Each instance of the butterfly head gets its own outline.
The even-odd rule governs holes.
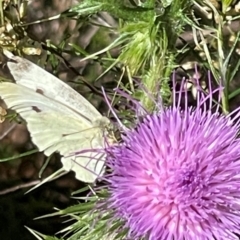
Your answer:
[[[93,121],[93,125],[95,126],[104,129],[102,128],[107,128],[110,124],[110,120],[106,117],[102,116],[97,118]]]

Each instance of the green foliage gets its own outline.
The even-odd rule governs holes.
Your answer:
[[[148,4],[144,4],[143,6],[139,7],[137,6],[131,7],[131,4],[125,4],[125,1],[107,0],[86,0],[75,6],[63,13],[65,15],[72,14],[75,16],[80,16],[94,14],[103,11],[105,11],[111,14],[117,18],[121,19],[125,21],[133,21],[138,22],[138,20],[145,19],[148,14],[148,10],[153,10],[154,2],[155,1],[147,1]],[[144,6],[149,6],[147,7]]]

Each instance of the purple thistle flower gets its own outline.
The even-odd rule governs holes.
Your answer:
[[[107,201],[107,207],[113,209],[114,213],[113,219],[119,218],[125,221],[125,226],[130,230],[127,239],[172,240],[223,240],[238,239],[236,233],[240,235],[240,142],[238,138],[239,124],[233,114],[225,115],[219,113],[219,105],[212,111],[213,94],[218,93],[220,98],[222,90],[220,86],[215,92],[209,86],[209,93],[203,93],[197,81],[197,107],[188,106],[187,90],[183,90],[185,82],[181,84],[180,94],[173,89],[173,106],[160,109],[158,113],[149,114],[143,118],[142,122],[138,123],[135,129],[126,131],[122,139],[122,143],[109,149],[108,165],[113,171],[106,177],[108,184],[109,197]],[[179,103],[185,99],[185,105],[181,108]]]

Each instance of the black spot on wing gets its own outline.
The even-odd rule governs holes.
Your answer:
[[[41,109],[37,108],[39,107],[33,106],[32,107],[33,111],[38,112],[36,113],[42,112]]]
[[[41,89],[36,89],[36,92],[42,95],[44,95],[44,91]]]

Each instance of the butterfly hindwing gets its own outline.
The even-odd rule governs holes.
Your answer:
[[[32,113],[28,119],[28,127],[30,131],[33,142],[45,149],[44,153],[48,156],[57,151],[63,156],[61,160],[63,164],[63,168],[67,171],[74,170],[77,179],[79,179],[85,182],[93,182],[103,169],[105,159],[105,155],[92,151],[92,149],[98,149],[104,147],[103,134],[102,129],[94,127],[88,128],[88,126],[83,127],[83,125],[79,123],[78,119],[65,116],[64,119],[61,114],[51,113],[38,113],[38,118],[34,116],[36,113]],[[84,152],[80,154],[76,154],[76,152],[89,149],[89,152]],[[77,126],[80,131],[76,132]],[[37,120],[41,119],[41,122]]]

